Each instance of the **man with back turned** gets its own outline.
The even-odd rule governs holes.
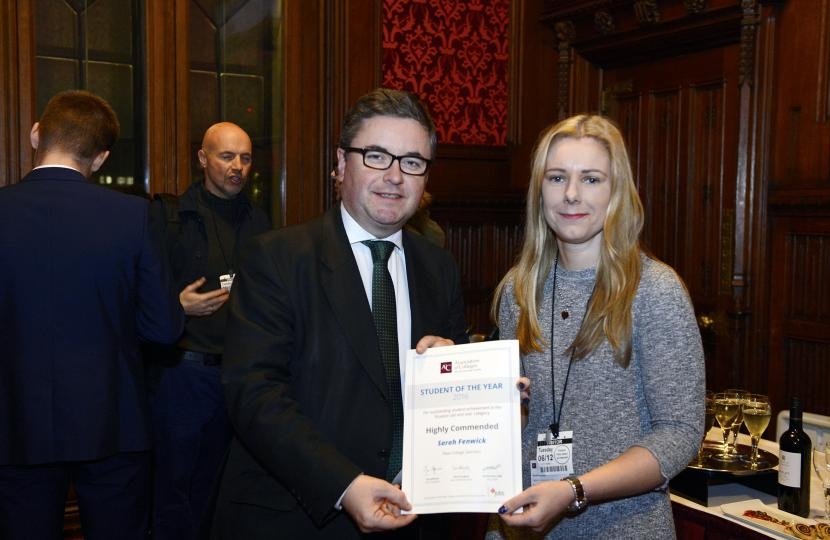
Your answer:
[[[139,340],[173,343],[183,330],[183,314],[148,224],[148,203],[143,198],[122,194],[86,181],[105,162],[120,130],[115,113],[103,99],[86,91],[69,91],[53,96],[29,136],[36,153],[36,167],[17,184],[0,189],[0,405],[0,539],[62,539],[63,509],[70,481],[77,492],[83,534],[87,540],[144,539],[148,526],[150,491],[150,426]]]

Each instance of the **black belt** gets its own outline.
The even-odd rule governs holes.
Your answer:
[[[187,350],[182,350],[182,360],[185,360],[198,362],[206,366],[219,366],[222,362],[222,355],[218,354],[200,352]]]

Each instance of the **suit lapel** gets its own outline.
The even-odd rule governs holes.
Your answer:
[[[425,255],[416,243],[411,240],[408,232],[404,231],[403,236],[403,242],[406,259],[407,280],[409,288],[411,319],[411,348],[414,348],[418,341],[424,334],[427,326],[425,318],[430,313],[431,299],[438,298],[436,290],[428,272],[429,265],[425,264]]]
[[[335,205],[324,217],[321,254],[320,259],[323,290],[341,329],[359,362],[363,365],[369,377],[382,393],[384,398],[388,399],[388,392],[377,338],[374,333],[374,323],[357,266],[342,223],[339,205]]]

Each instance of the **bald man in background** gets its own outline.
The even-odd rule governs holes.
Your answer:
[[[156,359],[165,363],[151,397],[154,428],[154,495],[152,527],[154,540],[206,538],[206,527],[211,521],[213,500],[219,475],[232,435],[219,380],[227,315],[226,304],[237,267],[237,254],[244,243],[253,236],[270,229],[269,219],[261,209],[253,205],[243,190],[252,166],[252,143],[247,133],[234,123],[222,122],[208,127],[197,155],[205,179],[194,182],[181,197],[159,196],[152,204],[151,217],[164,239],[164,247],[187,319],[184,332],[175,351]]]

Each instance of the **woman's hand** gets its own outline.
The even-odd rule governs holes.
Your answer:
[[[518,495],[506,501],[499,511],[500,516],[507,525],[513,527],[527,527],[537,532],[543,533],[550,529],[554,522],[561,518],[568,506],[574,499],[573,491],[567,482],[559,481],[545,481],[530,487]],[[514,513],[518,508],[523,508],[523,512],[519,514]]]
[[[551,480],[531,486],[508,501],[499,509],[499,513],[506,524],[512,527],[527,527],[539,533],[545,532],[557,521],[561,518],[574,498],[574,493],[569,484],[560,480]],[[520,508],[524,509],[521,514],[513,513]]]
[[[526,405],[529,403],[530,395],[530,390],[531,382],[529,378],[522,376],[517,380],[516,387],[520,392],[522,405]]]

